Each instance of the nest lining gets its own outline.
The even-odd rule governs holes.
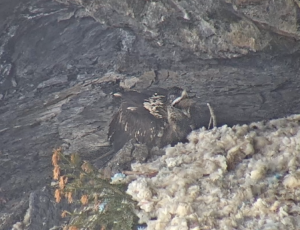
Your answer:
[[[141,223],[147,223],[147,230],[166,230],[231,229],[260,229],[264,230],[287,229],[300,229],[300,167],[300,115],[294,115],[290,117],[263,122],[258,122],[247,125],[237,125],[231,128],[224,126],[210,130],[200,129],[189,134],[188,138],[189,142],[185,144],[180,143],[173,147],[169,147],[165,149],[166,154],[153,162],[142,164],[138,163],[132,164],[132,170],[142,172],[158,172],[154,177],[148,177],[144,174],[136,177],[129,185],[127,191],[138,203],[140,209],[137,213]]]

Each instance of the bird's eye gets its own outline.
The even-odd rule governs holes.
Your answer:
[[[172,104],[177,97],[177,96],[173,94],[168,96],[170,97],[167,99],[169,99],[169,103]]]
[[[172,94],[173,95],[169,95],[169,100],[172,101],[176,98],[176,96]]]

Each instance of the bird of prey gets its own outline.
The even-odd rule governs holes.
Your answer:
[[[149,148],[156,146],[163,147],[169,144],[175,144],[186,139],[187,134],[194,128],[191,112],[194,108],[194,102],[188,95],[186,91],[178,87],[173,87],[168,89],[158,88],[154,88],[141,91],[127,91],[119,93],[115,93],[113,97],[120,98],[121,102],[119,109],[113,117],[109,127],[108,137],[115,150],[116,151],[122,148],[124,144],[130,140],[134,140],[138,143],[145,143]]]

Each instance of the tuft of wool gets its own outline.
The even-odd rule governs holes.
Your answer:
[[[186,203],[180,202],[177,207],[176,214],[180,217],[184,217],[192,213],[193,211],[193,210],[190,203]]]
[[[300,229],[300,189],[300,115],[294,115],[286,118],[277,119],[266,122],[256,122],[249,125],[237,125],[232,128],[225,126],[208,130],[204,128],[191,132],[188,137],[188,143],[180,143],[172,147],[168,146],[165,150],[166,154],[149,163],[142,164],[138,163],[132,164],[133,171],[148,172],[158,171],[154,177],[148,177],[144,175],[137,175],[134,181],[129,184],[127,192],[138,202],[139,210],[136,211],[141,223],[147,223],[147,230],[183,230],[216,229],[226,230],[237,229]]]
[[[300,178],[297,177],[297,176],[289,174],[289,175],[286,176],[283,181],[283,185],[287,188],[294,189],[300,187]]]
[[[268,167],[268,165],[263,162],[259,160],[258,160],[255,165],[254,167],[256,167],[251,172],[250,178],[256,181],[261,179],[264,178],[265,175],[267,171]]]

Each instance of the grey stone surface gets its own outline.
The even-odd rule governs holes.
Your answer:
[[[299,45],[299,1],[259,1],[249,0],[229,1],[167,0],[157,1],[129,0],[125,1],[113,0],[90,1],[2,0],[0,4],[0,186],[0,229],[11,229],[16,222],[22,221],[30,205],[45,196],[43,188],[51,183],[51,153],[53,148],[62,146],[66,154],[77,151],[86,159],[92,159],[100,156],[108,151],[106,135],[109,122],[118,104],[112,100],[111,93],[118,91],[120,84],[133,88],[182,86],[194,94],[200,106],[206,106],[207,101],[214,107],[219,123],[230,125],[280,117],[300,112],[299,90],[300,86],[299,69],[300,64]],[[51,197],[52,192],[49,188],[47,195],[49,211],[30,216],[32,225],[28,224],[27,229],[48,229],[62,224],[63,220],[58,218],[56,210],[67,206],[55,206]],[[38,198],[31,201],[32,193]],[[49,221],[42,221],[46,215]]]

